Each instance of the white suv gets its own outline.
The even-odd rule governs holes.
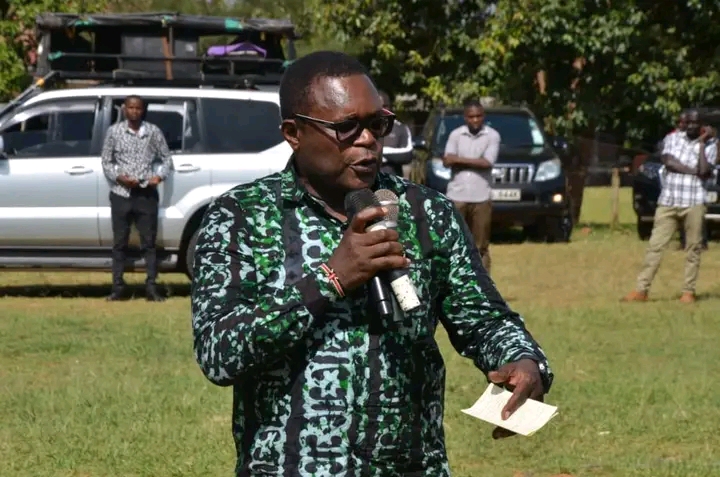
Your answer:
[[[110,184],[103,174],[100,154],[105,134],[109,126],[122,119],[120,106],[127,95],[138,95],[147,101],[147,120],[162,129],[173,155],[174,171],[167,181],[159,185],[160,205],[157,245],[159,270],[190,273],[196,234],[203,214],[212,199],[238,184],[249,182],[284,168],[292,152],[280,133],[279,97],[276,90],[263,91],[209,88],[176,88],[110,86],[46,91],[32,96],[0,119],[0,268],[77,268],[110,269],[112,238],[109,196]],[[143,269],[144,261],[140,254],[137,232],[133,232],[127,270]]]

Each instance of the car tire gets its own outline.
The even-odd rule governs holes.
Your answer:
[[[643,222],[638,219],[637,224],[637,231],[639,239],[645,241],[649,240],[652,232],[653,224],[652,222]]]
[[[545,228],[545,241],[548,243],[566,243],[570,242],[573,227],[571,214],[569,213],[561,217],[554,217],[546,219]]]
[[[193,233],[187,243],[184,253],[185,274],[187,275],[191,281],[193,277],[193,269],[195,248],[196,246],[200,230],[198,227]]]

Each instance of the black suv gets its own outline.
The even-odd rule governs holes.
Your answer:
[[[573,224],[573,208],[561,155],[568,151],[568,144],[561,138],[552,139],[545,135],[540,125],[531,111],[520,107],[485,107],[485,124],[497,130],[501,137],[501,145],[498,158],[492,173],[493,229],[511,226],[522,226],[531,239],[552,242],[565,242],[569,240]],[[452,172],[441,163],[449,133],[464,124],[463,108],[438,109],[431,113],[424,127],[422,137],[414,139],[416,148],[428,152],[425,175],[426,185],[444,194]]]

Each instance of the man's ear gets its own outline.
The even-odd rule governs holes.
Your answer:
[[[299,146],[299,140],[300,132],[297,124],[295,120],[287,119],[289,120],[284,120],[281,124],[281,131],[285,139],[295,152]]]

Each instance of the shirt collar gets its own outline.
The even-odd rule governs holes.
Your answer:
[[[487,131],[487,127],[484,123],[479,131],[475,134],[471,133],[468,126],[463,124],[462,128],[461,133],[468,136],[473,137],[478,137],[486,133]]]
[[[124,127],[125,131],[131,134],[135,134],[140,137],[144,137],[147,135],[147,131],[146,124],[144,121],[141,122],[139,130],[136,132],[130,129],[129,124],[129,123],[126,119],[124,122]]]
[[[281,187],[283,199],[295,203],[302,203],[304,199],[312,199],[305,186],[300,180],[295,165],[295,156],[293,155],[289,160],[285,168],[281,173]],[[399,197],[405,193],[406,187],[405,182],[394,175],[380,172],[377,177],[375,183],[371,188],[373,191],[381,189],[387,189],[393,192]]]

